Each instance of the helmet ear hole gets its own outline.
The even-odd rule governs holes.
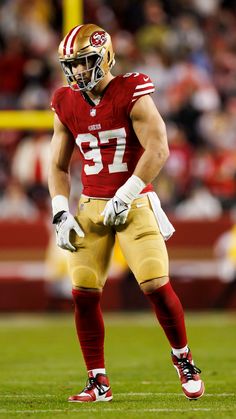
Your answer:
[[[110,51],[108,51],[108,64],[110,61]]]

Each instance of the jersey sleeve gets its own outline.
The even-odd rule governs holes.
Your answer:
[[[66,107],[63,105],[65,105],[67,88],[65,87],[61,87],[55,91],[52,97],[51,104],[51,109],[56,113],[60,120],[65,126],[66,124],[66,118],[65,111]]]
[[[127,109],[127,114],[129,115],[132,109],[132,108],[138,99],[142,96],[153,93],[155,91],[155,87],[152,81],[149,76],[146,75],[141,73],[128,73],[123,76],[126,80],[126,85],[127,99],[126,103]]]

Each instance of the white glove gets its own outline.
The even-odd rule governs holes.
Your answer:
[[[54,217],[53,223],[56,225],[56,241],[57,245],[63,249],[65,249],[71,251],[76,251],[76,248],[70,243],[69,234],[70,236],[70,231],[73,230],[77,233],[79,237],[84,237],[84,233],[83,231],[71,213],[67,211],[63,211],[63,212],[56,214]]]
[[[103,225],[114,225],[116,226],[125,223],[130,209],[130,205],[126,203],[116,196],[113,197],[113,198],[108,201],[101,215],[104,215]]]

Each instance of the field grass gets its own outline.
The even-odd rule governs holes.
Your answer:
[[[235,396],[236,386],[236,313],[217,314],[190,314],[186,315],[190,344],[196,363],[203,371],[202,375],[206,384],[206,395],[198,401],[189,401],[183,396],[176,373],[170,362],[170,351],[164,335],[151,314],[105,314],[106,330],[106,350],[107,366],[115,398],[109,403],[85,404],[67,403],[67,396],[76,393],[83,388],[86,378],[85,370],[75,334],[72,315],[60,316],[0,316],[1,337],[0,396],[0,419],[8,419],[21,417],[32,418],[101,418],[105,419],[122,418],[183,418],[189,419],[202,418],[236,418],[236,400]]]

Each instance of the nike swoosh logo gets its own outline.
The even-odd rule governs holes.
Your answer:
[[[143,77],[143,79],[145,82],[149,80],[149,77],[145,77],[147,78]]]
[[[116,215],[118,214],[118,210],[119,206],[117,201],[114,201],[114,207]]]
[[[100,388],[98,388],[98,392],[99,396],[101,396],[107,393],[110,389],[110,387],[104,387],[106,388],[102,387]]]
[[[116,216],[121,214],[127,210],[128,209],[128,205],[125,203],[123,203],[123,206],[119,205],[120,204],[116,201],[114,201],[113,204],[113,206]]]

